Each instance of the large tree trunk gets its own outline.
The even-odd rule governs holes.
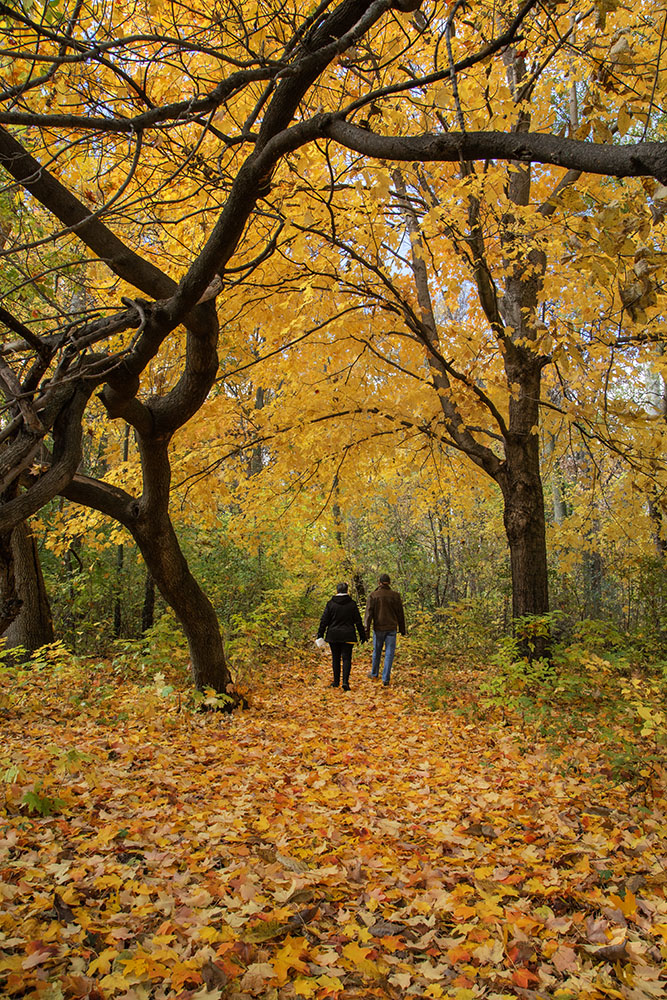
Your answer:
[[[17,612],[10,623],[6,626],[4,615],[2,623],[5,627],[2,633],[8,648],[22,647],[30,652],[54,641],[53,622],[36,543],[27,523],[23,521],[12,531],[9,545],[2,545],[3,567],[2,574],[3,582],[14,590],[13,598],[8,590],[3,594],[5,610],[9,605]],[[5,563],[9,558],[11,566]]]
[[[500,482],[504,500],[504,523],[510,551],[512,588],[512,614],[515,619],[528,615],[541,615],[549,612],[547,554],[543,492],[540,474],[538,435],[529,435],[528,440],[507,448],[507,457],[505,473]]]
[[[121,523],[129,530],[140,550],[148,571],[165,600],[173,609],[184,631],[189,647],[193,680],[198,689],[210,687],[224,694],[233,684],[226,660],[219,626],[214,608],[190,571],[177,539],[169,514],[170,469],[168,455],[168,441],[158,438],[138,435],[144,478],[144,492],[138,500],[119,488],[82,476],[76,476],[62,494],[69,499],[101,511]]]
[[[219,692],[226,692],[232,681],[225,659],[223,644],[216,613],[211,603],[191,573],[182,552],[168,514],[164,513],[158,515],[152,510],[138,516],[131,530],[153,579],[163,597],[172,608],[182,626],[188,642],[193,680],[198,689],[210,687]]]

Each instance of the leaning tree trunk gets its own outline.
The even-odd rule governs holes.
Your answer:
[[[120,522],[129,530],[140,550],[149,573],[166,602],[171,606],[182,627],[188,643],[194,684],[199,689],[210,687],[220,693],[226,693],[234,684],[226,662],[221,634],[215,610],[189,569],[181,549],[169,515],[170,469],[168,455],[168,441],[155,436],[137,434],[144,478],[144,491],[139,499],[114,486],[78,475],[62,492],[66,498],[101,511]]]
[[[36,542],[27,523],[22,521],[12,532],[9,545],[2,545],[3,563],[8,557],[11,561],[11,568],[5,564],[2,572],[3,582],[8,582],[13,575],[14,597],[9,600],[16,613],[10,624],[6,625],[2,634],[9,649],[20,646],[30,652],[54,641],[54,634],[52,616],[43,576]]]
[[[218,619],[212,604],[190,571],[167,513],[156,515],[153,511],[140,511],[130,529],[153,579],[164,599],[171,606],[181,625],[188,641],[193,679],[196,687],[202,689],[209,687],[224,693],[233,683],[226,663]]]

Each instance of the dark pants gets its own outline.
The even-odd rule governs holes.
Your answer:
[[[343,687],[348,687],[349,683],[352,661],[352,654],[353,644],[341,642],[330,642],[334,683],[335,687],[340,684],[341,672],[341,659],[342,661],[342,673]]]

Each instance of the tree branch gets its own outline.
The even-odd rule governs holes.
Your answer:
[[[333,139],[342,145],[363,155],[390,161],[450,162],[485,160],[514,160],[522,162],[537,162],[585,172],[621,178],[651,176],[667,184],[667,143],[637,143],[617,146],[570,139],[556,135],[528,132],[517,134],[493,131],[485,132],[455,132],[408,137],[382,136],[344,121],[322,116],[319,132],[321,137]]]

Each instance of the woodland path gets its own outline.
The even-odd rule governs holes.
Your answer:
[[[416,676],[395,665],[395,686],[386,689],[367,678],[368,654],[357,656],[350,693],[329,689],[328,659],[314,652],[297,664],[272,666],[245,713],[192,715],[148,687],[107,691],[99,677],[91,684],[86,705],[73,708],[64,698],[66,678],[47,679],[5,709],[3,757],[21,768],[17,782],[8,785],[6,816],[0,816],[0,995],[60,998],[189,998],[402,997],[642,998],[663,996],[667,933],[665,802],[645,804],[608,780],[605,763],[583,736],[560,753],[520,732],[425,708],[415,693]],[[19,799],[30,789],[54,800],[52,816],[28,816]]]

